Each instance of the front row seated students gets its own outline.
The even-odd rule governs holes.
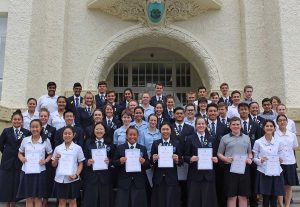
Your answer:
[[[136,207],[147,206],[147,198],[146,187],[147,177],[145,171],[150,168],[150,164],[146,148],[144,146],[137,143],[139,134],[138,130],[132,126],[126,130],[126,142],[118,146],[116,152],[114,156],[113,162],[114,166],[118,168],[118,190],[116,196],[115,203],[115,207]],[[131,150],[140,150],[140,155],[139,160],[141,167],[141,171],[127,172],[126,168],[128,157],[126,157],[126,153],[127,149],[129,154]]]

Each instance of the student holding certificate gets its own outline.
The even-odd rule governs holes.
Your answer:
[[[206,121],[202,116],[197,117],[195,124],[196,133],[188,137],[187,139],[184,157],[184,161],[189,164],[189,168],[187,181],[188,185],[188,207],[192,207],[196,206],[201,207],[218,207],[218,203],[216,191],[215,180],[215,173],[213,169],[213,162],[216,163],[218,162],[218,158],[213,154],[213,143],[214,141],[212,137],[209,133],[205,132],[207,127]],[[201,153],[201,155],[198,154]]]
[[[180,207],[180,188],[178,178],[177,169],[177,165],[182,165],[182,156],[180,144],[179,140],[171,137],[172,126],[168,123],[162,123],[160,130],[162,138],[153,142],[151,153],[151,162],[153,165],[154,170],[153,177],[153,186],[151,204],[152,207]],[[169,149],[171,148],[171,154]]]
[[[257,165],[256,188],[256,194],[263,194],[263,207],[272,207],[277,206],[277,196],[281,196],[285,194],[284,191],[284,179],[282,173],[282,169],[280,165],[281,159],[279,158],[282,147],[281,143],[278,138],[273,136],[275,131],[275,125],[274,121],[270,120],[265,120],[263,128],[265,135],[256,141],[253,148],[254,157],[254,161]]]
[[[146,186],[147,178],[145,170],[150,169],[150,164],[146,148],[144,146],[137,143],[138,139],[138,130],[132,126],[127,129],[126,134],[126,138],[127,142],[118,146],[116,152],[114,156],[114,165],[118,170],[118,190],[115,201],[115,207],[139,207],[143,206],[147,207],[147,199]]]
[[[241,122],[240,118],[236,117],[232,117],[230,121],[230,125],[231,133],[223,136],[220,142],[218,150],[218,156],[225,164],[225,170],[224,185],[225,193],[227,197],[227,207],[233,207],[237,206],[237,197],[238,201],[239,207],[247,207],[247,197],[251,195],[250,171],[249,166],[252,162],[251,144],[249,136],[246,135],[241,132]]]
[[[30,129],[32,136],[27,137],[23,139],[21,145],[19,149],[18,157],[23,164],[21,173],[20,178],[20,184],[18,189],[17,198],[26,198],[26,206],[42,206],[42,198],[47,198],[47,177],[45,164],[51,160],[52,153],[52,149],[51,144],[49,140],[46,136],[41,136],[42,127],[42,123],[39,119],[35,119],[30,122]],[[45,156],[47,152],[47,157]]]
[[[298,143],[296,135],[287,129],[288,119],[285,115],[278,115],[276,121],[279,127],[276,131],[274,136],[282,143],[282,149],[280,153],[281,155],[282,161],[281,166],[283,170],[283,174],[285,186],[285,206],[288,207],[290,206],[290,202],[292,197],[292,186],[298,186],[299,182],[296,169],[297,168],[296,163],[295,155],[294,154],[294,150],[298,147]],[[279,202],[282,207],[283,205],[283,197],[279,195]]]
[[[85,190],[83,202],[84,206],[103,207],[108,207],[113,206],[113,183],[111,171],[110,169],[115,149],[113,144],[107,144],[111,142],[107,140],[106,133],[106,129],[102,123],[97,123],[94,127],[92,137],[86,141],[84,149],[84,153],[86,158],[85,167]]]
[[[77,207],[76,197],[77,199],[80,195],[80,183],[79,176],[82,170],[83,166],[83,162],[85,158],[81,147],[73,142],[73,139],[75,135],[75,129],[71,126],[67,126],[63,128],[63,138],[64,142],[56,147],[53,154],[52,159],[52,163],[53,167],[57,167],[56,171],[55,180],[54,191],[54,195],[59,201],[59,207],[65,207],[68,201],[70,207]]]
[[[12,115],[11,120],[12,126],[4,129],[0,137],[0,151],[2,154],[0,168],[0,203],[5,202],[7,206],[15,206],[15,202],[17,201],[16,196],[19,184],[20,179],[20,175],[22,163],[18,158],[18,150],[24,137],[30,136],[30,132],[26,129],[22,127],[23,117],[21,111],[17,109]]]

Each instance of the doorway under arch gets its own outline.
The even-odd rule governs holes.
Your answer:
[[[184,104],[186,101],[186,92],[193,91],[195,92],[198,87],[203,85],[201,79],[191,63],[179,54],[170,50],[156,47],[157,48],[146,48],[135,51],[127,55],[117,62],[110,70],[110,72],[107,78],[108,86],[113,87],[117,94],[118,101],[122,98],[123,89],[130,88],[133,90],[136,100],[139,100],[139,95],[145,91],[149,92],[151,96],[154,95],[154,88],[156,83],[159,82],[164,85],[164,95],[170,94],[174,97],[177,105]]]

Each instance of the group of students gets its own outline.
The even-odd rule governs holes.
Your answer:
[[[292,196],[292,186],[299,185],[296,168],[297,166],[294,151],[298,146],[295,125],[292,120],[287,118],[285,105],[278,103],[274,112],[272,108],[273,100],[266,98],[261,101],[265,112],[259,113],[259,104],[252,99],[253,86],[246,86],[244,90],[245,100],[241,101],[241,92],[234,91],[227,97],[228,84],[224,83],[219,87],[223,97],[216,98],[216,92],[211,100],[206,99],[206,89],[200,86],[197,101],[194,92],[187,93],[187,104],[183,107],[175,107],[175,99],[170,95],[164,97],[162,84],[156,84],[155,89],[156,95],[151,98],[148,92],[142,94],[140,103],[134,99],[131,89],[124,90],[124,100],[119,103],[115,103],[116,93],[107,89],[107,82],[101,81],[98,85],[98,93],[95,97],[91,92],[86,92],[84,97],[79,96],[82,88],[78,82],[74,84],[74,97],[55,96],[56,84],[52,82],[47,83],[48,93],[37,100],[33,98],[27,99],[28,110],[22,114],[19,110],[13,113],[11,120],[12,126],[3,130],[0,139],[0,150],[2,154],[0,169],[0,202],[6,202],[7,206],[15,206],[16,201],[26,198],[26,206],[47,206],[47,198],[57,198],[59,206],[68,206],[123,207],[147,206],[158,207],[184,206],[193,207],[199,206],[222,207],[246,207],[249,203],[251,207],[258,206],[258,195],[263,195],[263,207],[272,206],[289,206]],[[140,153],[139,161],[140,169],[129,173],[127,151],[138,149]],[[173,164],[168,167],[161,167],[160,162],[162,146],[171,146]],[[100,170],[94,170],[96,160],[93,152],[97,149],[104,149],[107,156],[103,161],[107,167]],[[199,149],[211,150],[211,168],[198,169],[203,157],[199,156]],[[70,169],[67,173],[61,169]]]

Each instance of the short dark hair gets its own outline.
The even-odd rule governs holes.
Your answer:
[[[63,112],[63,116],[65,119],[65,115],[68,113],[72,113],[74,117],[75,115],[75,113],[71,110],[65,110],[64,114]]]
[[[240,91],[236,90],[234,90],[233,92],[232,90],[231,97],[235,94],[238,93],[241,97],[241,95]]]
[[[241,102],[243,103],[238,104],[238,110],[240,110],[240,108],[244,107],[249,109],[249,105],[247,103]]]
[[[241,123],[241,119],[239,117],[235,116],[230,119],[230,125],[233,123],[231,122],[238,121]]]
[[[249,109],[253,104],[257,104],[259,107],[259,103],[255,101],[251,102],[249,105]]]
[[[82,87],[82,86],[79,82],[76,82],[75,84],[74,82],[73,89],[76,87]]]
[[[229,89],[229,87],[228,83],[224,83],[226,82],[222,83],[220,86],[220,90],[222,87],[223,86],[227,86]]]
[[[266,102],[270,102],[271,104],[271,99],[267,98],[264,98],[262,101],[262,105]]]
[[[160,86],[164,87],[163,83],[159,82],[158,82],[155,84],[155,89],[156,87],[156,86]]]
[[[184,108],[182,107],[176,107],[173,111],[173,113],[176,113],[176,111],[180,110],[184,111]]]
[[[34,98],[29,98],[27,101],[27,105],[31,100],[35,101],[36,105],[37,104],[37,100]]]
[[[51,86],[55,86],[56,88],[56,83],[54,82],[48,82],[47,84],[47,88]]]
[[[205,92],[207,90],[205,86],[200,86],[197,91],[199,92],[199,90],[204,89],[205,89]]]
[[[218,109],[218,105],[214,103],[211,103],[207,105],[207,106],[206,110],[207,112],[210,107],[214,107],[214,108]]]
[[[218,109],[222,107],[225,107],[228,111],[228,105],[223,102],[219,102],[221,103],[218,103]]]
[[[246,89],[251,88],[253,91],[253,86],[251,85],[247,85],[245,86],[244,87],[244,91],[245,93]]]
[[[107,86],[107,82],[105,81],[99,81],[98,84],[98,88],[100,85],[104,85]]]

